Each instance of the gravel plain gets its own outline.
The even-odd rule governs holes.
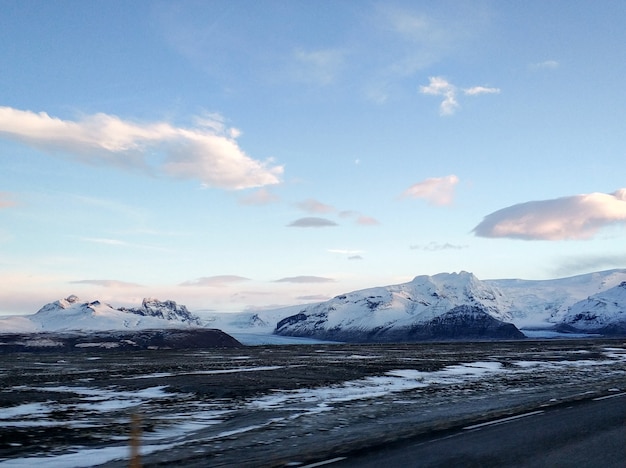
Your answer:
[[[618,392],[626,389],[626,340],[620,339],[492,342],[473,342],[360,345],[329,344],[252,346],[238,349],[133,351],[125,352],[91,350],[71,353],[17,353],[4,355],[0,368],[0,467],[53,466],[129,466],[132,415],[140,418],[142,466],[300,466],[380,444],[544,406]]]

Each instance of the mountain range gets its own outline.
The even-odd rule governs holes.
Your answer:
[[[0,332],[48,332],[74,330],[129,330],[198,327],[202,326],[200,318],[196,315],[190,313],[184,305],[179,305],[173,301],[161,301],[151,298],[144,299],[141,306],[136,308],[115,308],[110,305],[99,301],[83,302],[74,294],[68,297],[46,304],[39,311],[32,315],[4,317],[0,319]]]
[[[219,329],[236,337],[242,335],[297,337],[349,342],[379,342],[466,339],[519,339],[529,336],[544,336],[548,333],[626,335],[626,269],[617,269],[552,280],[524,280],[516,279],[482,280],[468,272],[416,276],[411,282],[394,285],[370,288],[339,295],[324,302],[251,312],[228,313],[206,312],[195,314],[173,301],[144,300],[139,308],[116,308],[98,301],[82,303],[75,295],[50,303],[31,316],[0,317],[0,333],[34,333],[76,330],[130,330],[208,328]]]
[[[550,336],[557,333],[606,334],[626,334],[626,269],[617,269],[552,280],[523,280],[517,279],[479,280],[473,273],[464,272],[417,276],[410,282],[390,286],[369,288],[340,295],[324,302],[272,310],[226,314],[213,313],[206,316],[209,323],[230,333],[254,332],[342,341],[403,341],[449,339],[514,339],[526,336]]]

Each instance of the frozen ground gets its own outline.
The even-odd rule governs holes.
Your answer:
[[[381,345],[333,345],[325,344],[257,346],[230,350],[114,353],[24,354],[5,355],[0,371],[0,467],[38,467],[128,466],[130,418],[136,413],[142,420],[141,455],[146,466],[295,466],[388,441],[562,401],[623,391],[626,384],[626,343],[622,340],[584,340],[576,341],[550,341]]]

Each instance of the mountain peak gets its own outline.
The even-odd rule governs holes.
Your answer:
[[[105,330],[159,328],[169,328],[195,326],[201,326],[200,318],[189,312],[186,307],[170,300],[162,301],[152,298],[145,298],[139,308],[115,308],[110,305],[97,300],[90,302],[83,302],[75,294],[44,305],[36,314],[28,317],[29,321],[36,330],[69,330],[82,329]]]
[[[122,308],[120,310],[138,315],[163,319],[170,321],[180,321],[187,324],[199,326],[201,323],[200,318],[191,313],[184,305],[178,305],[175,301],[169,300],[161,301],[154,298],[144,298],[140,308],[132,308],[128,309]]]

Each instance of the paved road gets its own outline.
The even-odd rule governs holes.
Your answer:
[[[487,423],[468,426],[458,430],[441,434],[429,439],[424,438],[358,454],[330,463],[333,468],[353,466],[364,467],[493,467],[583,467],[626,468],[626,392],[599,399],[595,399],[550,409],[541,409],[513,417]]]

